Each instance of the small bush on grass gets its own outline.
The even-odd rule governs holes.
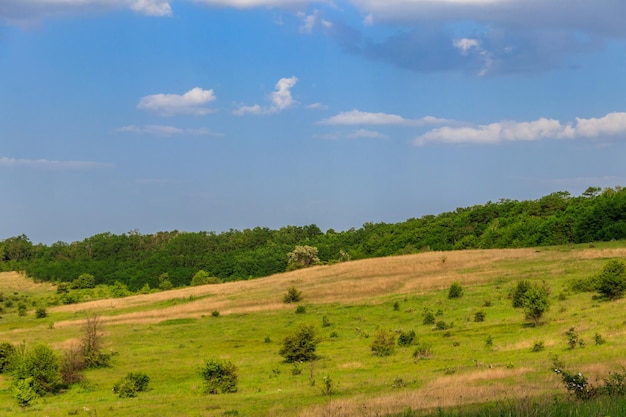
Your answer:
[[[13,344],[6,342],[2,342],[4,343],[0,343],[0,374],[5,372],[9,370],[9,367],[11,360],[12,355],[15,354],[16,350],[15,346]]]
[[[401,332],[398,337],[398,346],[409,346],[413,344],[415,342],[416,338],[416,334],[414,330],[412,330],[408,332]]]
[[[587,377],[580,372],[576,373],[570,373],[555,366],[554,372],[560,375],[561,379],[567,390],[567,391],[577,399],[582,400],[588,400],[593,398],[597,395],[597,390],[593,385],[589,383]]]
[[[433,354],[430,345],[421,343],[417,346],[413,353],[413,357],[415,361],[418,361],[424,359],[430,358]]]
[[[434,313],[430,310],[428,309],[424,309],[423,318],[423,324],[426,325],[431,325],[435,323],[435,317]]]
[[[320,341],[313,326],[309,325],[302,325],[292,334],[287,336],[283,341],[283,345],[279,352],[279,354],[285,358],[286,362],[306,362],[316,359],[315,350]]]
[[[464,291],[462,286],[458,282],[454,282],[450,287],[448,293],[448,299],[453,299],[462,297]]]
[[[626,266],[623,261],[615,260],[608,261],[599,275],[598,280],[598,290],[602,296],[607,298],[610,300],[614,300],[622,297],[626,291]]]
[[[395,335],[392,331],[384,329],[379,329],[371,345],[371,350],[374,355],[382,357],[391,355],[394,351],[396,341],[395,339]]]
[[[135,397],[138,392],[146,391],[148,387],[150,380],[149,376],[144,373],[139,372],[135,373],[131,372],[115,384],[113,388],[113,392],[117,394],[121,398],[128,398]]]
[[[606,394],[610,396],[617,396],[622,397],[626,396],[626,371],[623,367],[621,372],[610,372],[608,377],[604,378],[604,385],[603,389]]]
[[[306,312],[306,307],[302,305],[298,305],[295,312],[297,314],[305,314]]]
[[[238,378],[236,366],[229,361],[223,361],[214,359],[206,360],[203,367],[201,368],[200,373],[205,382],[205,391],[210,394],[227,393],[232,393],[237,392],[237,386]]]
[[[298,302],[302,300],[302,296],[301,292],[296,289],[295,287],[291,287],[291,289],[290,287],[285,295],[284,294],[283,301],[285,303],[294,303]]]
[[[47,317],[47,312],[45,308],[38,308],[37,310],[36,308],[35,316],[38,320],[39,319]]]
[[[532,286],[531,282],[526,280],[522,280],[517,283],[515,287],[511,292],[512,306],[515,308],[522,308],[524,305],[524,297],[526,293]]]
[[[533,345],[532,349],[530,350],[533,352],[539,352],[544,350],[545,349],[545,345],[543,341],[536,341]]]
[[[482,311],[477,311],[474,315],[474,322],[482,322],[485,320],[486,314],[485,312],[481,310]]]

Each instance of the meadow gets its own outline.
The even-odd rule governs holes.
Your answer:
[[[33,344],[45,342],[60,352],[79,342],[86,316],[97,312],[105,327],[105,350],[113,353],[111,367],[86,371],[86,381],[60,394],[42,398],[24,410],[14,401],[8,376],[0,374],[0,414],[4,416],[232,416],[381,416],[413,409],[429,412],[470,408],[474,405],[567,395],[558,376],[551,370],[555,357],[569,370],[583,372],[593,382],[626,365],[626,333],[625,300],[603,301],[591,294],[570,291],[571,281],[596,275],[608,260],[626,258],[626,241],[533,249],[503,249],[436,252],[354,261],[314,267],[257,279],[193,287],[47,308],[46,318],[36,318],[33,309],[25,316],[5,312],[0,320],[0,342]],[[538,327],[529,324],[521,310],[512,307],[510,293],[520,279],[549,286],[551,306]],[[317,349],[318,361],[290,365],[278,354],[284,338],[302,324],[313,324],[322,340]],[[206,395],[199,371],[206,358],[228,359],[239,368],[239,380],[237,393]],[[16,273],[1,273],[0,293],[27,294],[34,300],[55,296],[53,284],[36,284]],[[396,346],[392,356],[379,357],[372,354],[371,344],[379,329],[416,333],[416,341],[409,347]],[[114,384],[129,372],[142,372],[150,376],[150,389],[133,398],[120,398],[111,391]],[[283,303],[283,296],[291,286],[302,292],[304,313],[296,314],[296,305]],[[565,333],[573,327],[584,343],[570,349]],[[448,299],[448,287],[457,281],[464,289],[462,298]],[[423,323],[425,309],[431,311],[446,327]],[[484,312],[484,321],[475,321],[477,312]],[[414,357],[418,348],[424,349],[426,355]],[[333,393],[323,392],[329,380]],[[594,343],[599,334],[606,343]],[[543,349],[532,349],[541,341]]]

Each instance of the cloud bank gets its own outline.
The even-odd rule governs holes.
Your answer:
[[[557,120],[542,118],[531,122],[502,121],[486,125],[459,127],[442,127],[434,129],[414,139],[414,145],[423,145],[429,143],[456,143],[495,144],[505,142],[528,141],[535,141],[545,139],[561,139],[594,138],[609,136],[626,135],[626,112],[612,112],[600,118],[576,118],[576,123],[568,123],[564,124]]]
[[[343,112],[329,118],[321,120],[316,124],[325,125],[387,125],[410,126],[420,126],[445,123],[450,121],[429,116],[418,119],[407,119],[401,116],[393,114],[365,112],[355,109],[348,112]]]

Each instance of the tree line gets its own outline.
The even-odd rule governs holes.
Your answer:
[[[0,270],[20,270],[39,281],[72,282],[83,274],[91,274],[98,284],[112,285],[117,282],[126,285],[132,292],[147,286],[157,289],[165,277],[175,287],[190,285],[195,274],[202,269],[223,282],[266,276],[287,270],[289,266],[289,254],[295,247],[304,245],[316,248],[319,262],[325,263],[413,253],[428,250],[453,250],[457,249],[530,247],[626,239],[626,189],[619,187],[602,189],[591,186],[578,197],[562,190],[534,200],[522,201],[503,199],[439,214],[413,218],[397,223],[365,223],[361,228],[338,231],[331,229],[324,232],[315,224],[304,226],[286,226],[277,230],[261,227],[217,233],[204,231],[195,232],[171,231],[144,234],[134,231],[122,234],[101,233],[73,243],[34,244],[24,235],[7,238],[0,242]]]

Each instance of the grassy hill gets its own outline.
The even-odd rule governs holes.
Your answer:
[[[598,274],[608,259],[626,258],[626,241],[603,244],[546,248],[439,252],[364,260],[310,268],[253,280],[203,286],[47,308],[48,317],[37,319],[31,309],[25,317],[9,311],[0,320],[0,342],[35,344],[43,341],[59,351],[79,342],[86,315],[96,311],[104,322],[106,350],[114,352],[111,367],[86,372],[87,381],[55,396],[42,398],[26,412],[15,405],[7,376],[0,376],[0,414],[7,416],[35,415],[50,416],[84,415],[111,416],[319,416],[324,415],[369,416],[400,412],[406,409],[431,409],[564,393],[559,378],[550,370],[555,355],[570,369],[584,372],[592,381],[625,364],[626,333],[625,300],[609,302],[595,299],[592,293],[572,293],[568,284],[573,280]],[[529,327],[521,310],[512,308],[509,294],[520,279],[547,285],[550,289],[551,307],[542,326]],[[320,359],[310,364],[286,364],[278,353],[284,338],[301,324],[314,324],[322,340],[317,350]],[[231,394],[205,395],[198,370],[208,358],[229,359],[239,368],[239,392]],[[27,294],[32,301],[54,295],[54,286],[35,283],[14,273],[1,273],[0,290],[4,295]],[[379,329],[417,333],[416,345],[396,348],[391,357],[372,356],[371,344]],[[130,399],[120,399],[110,391],[115,383],[129,372],[143,372],[151,377],[150,390]],[[304,314],[296,314],[296,305],[282,303],[283,294],[294,285],[303,295]],[[565,332],[573,327],[585,344],[569,350]],[[432,311],[447,327],[423,324],[424,309]],[[448,289],[454,281],[464,286],[463,298],[447,299]],[[324,377],[331,378],[336,389],[333,396],[322,395]],[[418,346],[429,352],[426,358],[413,358]],[[541,341],[546,349],[534,353],[531,348]],[[486,313],[484,322],[474,321],[478,311]],[[596,334],[607,342],[596,346]]]

